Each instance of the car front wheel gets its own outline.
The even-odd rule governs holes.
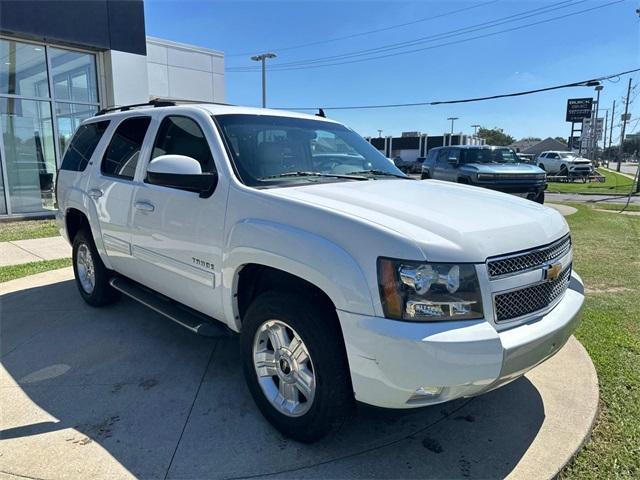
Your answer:
[[[262,294],[250,305],[244,318],[241,342],[244,372],[248,386],[258,407],[270,423],[283,434],[296,440],[307,443],[315,441],[341,426],[349,415],[353,405],[353,398],[349,370],[340,329],[334,312],[310,298],[303,298],[297,295],[271,291]]]

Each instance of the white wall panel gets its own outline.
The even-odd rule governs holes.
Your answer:
[[[149,93],[150,97],[157,97],[166,98],[170,96],[169,85],[168,67],[165,65],[154,63],[148,63],[148,71]]]
[[[173,98],[195,100],[210,101],[214,101],[213,88],[213,84],[210,73],[170,66],[168,67],[169,77],[169,97]]]

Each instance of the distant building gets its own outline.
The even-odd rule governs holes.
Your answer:
[[[448,134],[433,136],[418,132],[403,132],[400,137],[365,137],[371,144],[389,158],[394,158],[399,156],[404,162],[413,162],[419,157],[425,157],[430,149],[447,145],[482,145],[485,143],[483,139],[470,135],[465,135],[461,133],[452,135]]]
[[[543,140],[537,140],[525,139],[512,143],[509,147],[514,149],[518,153],[537,155],[545,151],[568,151],[569,149],[567,145],[553,138],[549,137]]]

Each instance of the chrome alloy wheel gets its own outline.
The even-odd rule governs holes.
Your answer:
[[[265,396],[274,407],[282,414],[293,417],[303,416],[311,407],[315,395],[316,383],[316,378],[313,364],[306,346],[295,330],[280,320],[268,320],[257,329],[254,340],[253,351],[253,361],[259,383]]]
[[[95,287],[95,268],[93,258],[90,250],[87,244],[83,243],[78,248],[76,256],[76,267],[78,275],[78,278],[83,290],[90,295],[93,291]]]

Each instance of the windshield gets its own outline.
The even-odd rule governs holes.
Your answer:
[[[573,158],[575,155],[569,152],[560,152],[559,154],[560,158]]]
[[[513,149],[507,148],[474,148],[470,149],[462,149],[462,163],[518,163],[520,161]]]
[[[407,178],[392,162],[356,133],[340,124],[317,120],[261,115],[237,114],[216,115],[215,117],[231,154],[237,173],[242,182],[250,186],[265,187],[292,184],[364,180],[382,178]]]

